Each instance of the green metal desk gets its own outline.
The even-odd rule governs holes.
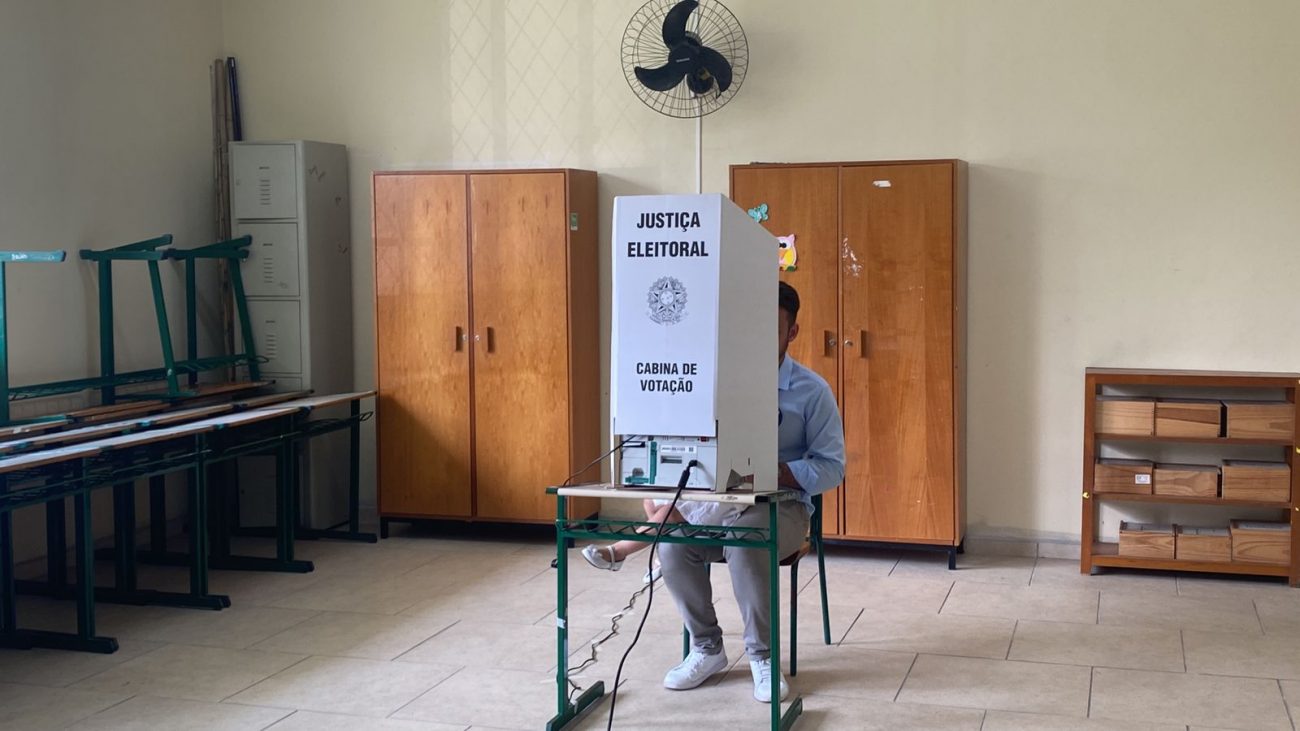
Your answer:
[[[675,490],[621,489],[611,485],[584,485],[571,487],[548,487],[547,493],[556,496],[557,644],[556,696],[558,713],[546,724],[547,731],[557,731],[567,726],[605,695],[604,681],[597,681],[574,701],[570,698],[568,672],[568,587],[567,546],[573,539],[596,540],[635,540],[649,543],[654,541],[657,523],[600,519],[568,519],[568,497],[588,497],[642,500],[647,499],[672,500]],[[793,491],[784,490],[770,493],[737,492],[717,493],[683,492],[681,501],[721,502],[750,506],[766,506],[769,518],[768,528],[749,528],[676,524],[660,538],[660,543],[687,543],[712,546],[726,546],[766,550],[769,556],[771,625],[769,641],[771,656],[778,665],[781,657],[780,634],[781,630],[778,531],[778,504],[798,499]],[[784,731],[792,726],[802,711],[802,699],[793,689],[787,710],[782,714],[782,702],[775,700],[770,704],[770,728],[774,731]],[[780,699],[779,673],[772,673],[771,698]],[[653,529],[648,533],[637,532],[646,527]]]
[[[135,431],[120,423],[122,434],[0,458],[0,647],[45,647],[102,652],[116,651],[115,639],[95,635],[94,604],[96,600],[220,609],[230,605],[228,597],[208,593],[208,569],[221,567],[263,570],[312,570],[312,563],[293,560],[296,470],[291,469],[293,445],[329,431],[352,430],[352,503],[356,502],[357,429],[365,416],[359,412],[359,400],[373,396],[371,391],[293,399],[240,411],[210,415],[205,407],[143,420]],[[135,543],[123,539],[134,534],[134,508],[115,514],[117,574],[114,588],[95,588],[93,539],[89,498],[92,491],[178,471],[192,471],[190,498],[190,552],[184,558],[191,568],[189,593],[142,590],[134,584]],[[277,553],[275,558],[218,555],[208,547],[206,466],[271,449],[278,450],[277,511]],[[56,534],[45,582],[17,582],[13,576],[12,515],[18,508],[42,504],[57,506],[58,521],[47,521],[47,530]],[[18,629],[14,598],[19,589],[77,599],[78,627],[76,634]],[[69,496],[76,500],[77,578],[72,586],[68,586],[62,503]],[[306,416],[320,407],[349,405],[349,417],[310,420]],[[170,420],[197,416],[197,421],[165,426]],[[355,525],[343,535],[359,535]]]

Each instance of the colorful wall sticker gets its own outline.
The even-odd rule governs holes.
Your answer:
[[[795,234],[777,237],[779,248],[780,271],[796,271],[797,260],[798,256],[795,244],[796,238]]]
[[[768,213],[769,207],[765,202],[755,207],[748,209],[747,213],[756,223],[761,223],[769,218]]]

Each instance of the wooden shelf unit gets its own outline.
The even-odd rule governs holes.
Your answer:
[[[1212,437],[1170,437],[1127,435],[1095,434],[1095,440],[1103,442],[1117,442],[1124,441],[1195,444],[1204,444],[1275,446],[1290,447],[1292,440],[1282,439]]]
[[[1284,391],[1286,401],[1296,406],[1300,380],[1300,373],[1264,373],[1215,371],[1088,368],[1085,372],[1085,392],[1081,548],[1080,568],[1082,573],[1091,574],[1096,567],[1181,571],[1287,577],[1290,586],[1300,586],[1300,468],[1296,456],[1300,451],[1295,433],[1290,439],[1197,438],[1100,434],[1095,432],[1097,397],[1113,387],[1125,387],[1126,394],[1148,388],[1210,389],[1220,392],[1228,389],[1252,391]],[[1291,526],[1291,560],[1289,566],[1240,562],[1211,562],[1138,558],[1118,556],[1118,544],[1098,541],[1097,530],[1099,505],[1105,502],[1137,502],[1235,507],[1266,508],[1284,511]],[[1285,461],[1291,469],[1291,500],[1286,503],[1201,497],[1106,493],[1093,493],[1094,468],[1104,443],[1124,442],[1276,447],[1283,452]],[[1208,452],[1204,461],[1219,463],[1224,455]],[[1224,523],[1235,516],[1223,515]]]
[[[1284,577],[1290,576],[1291,567],[1282,565],[1242,562],[1213,562],[1166,559],[1135,558],[1118,555],[1118,543],[1100,542],[1092,545],[1091,556],[1093,565],[1101,567],[1165,570]]]

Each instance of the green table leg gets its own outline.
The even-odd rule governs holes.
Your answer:
[[[567,560],[566,546],[568,539],[564,527],[567,515],[567,499],[563,496],[557,496],[556,538],[557,600],[556,622],[557,640],[557,665],[556,678],[557,714],[546,725],[546,731],[558,731],[572,722],[604,695],[604,681],[598,681],[580,695],[575,703],[569,703],[568,665]]]
[[[46,503],[47,576],[45,580],[51,591],[61,591],[67,587],[67,551],[65,501],[61,498]]]
[[[210,564],[213,568],[229,570],[271,571],[295,573],[308,573],[314,570],[314,562],[294,559],[294,541],[298,516],[295,485],[299,478],[296,443],[286,436],[274,450],[276,462],[276,524],[274,531],[276,542],[276,554],[274,558],[234,555],[211,560]],[[296,422],[290,422],[285,433],[293,433],[296,429]]]
[[[0,512],[0,635],[6,635],[15,631],[17,626],[16,615],[16,588],[14,584],[14,559],[12,521],[12,512]],[[0,493],[7,492],[7,478],[0,475]]]
[[[349,414],[351,421],[349,432],[349,532],[357,535],[360,531],[359,519],[360,507],[360,500],[359,496],[360,488],[359,462],[360,452],[360,400],[352,400]],[[375,538],[371,534],[369,542],[376,542]]]
[[[779,572],[780,558],[778,522],[778,502],[770,502],[769,507],[769,567],[771,584],[769,597],[771,614],[770,637],[770,646],[773,671],[771,682],[771,695],[772,701],[770,711],[771,727],[772,731],[786,731],[792,727],[802,712],[802,699],[793,691],[789,709],[782,716],[779,685],[781,676],[780,661],[780,635],[781,627],[779,606],[780,594]]]
[[[75,530],[77,629],[73,647],[90,651],[109,653],[116,651],[118,643],[112,638],[96,636],[94,608],[95,600],[95,567],[91,496],[87,489],[74,495]],[[84,487],[87,479],[89,468],[88,460],[81,460],[81,479]]]
[[[563,534],[563,524],[567,511],[567,499],[561,495],[557,501],[556,531],[557,601],[556,623],[557,645],[557,670],[556,681],[557,703],[557,716],[563,716],[568,710],[568,678],[567,657],[568,653],[567,602],[568,579],[567,556]]]
[[[293,501],[296,455],[292,442],[286,438],[281,445],[277,461],[277,508],[276,512],[277,548],[276,557],[282,561],[291,561],[293,557],[293,526],[297,518],[297,512],[294,508]]]
[[[772,701],[770,705],[771,727],[774,731],[780,728],[781,718],[781,701],[779,683],[781,675],[780,622],[779,593],[780,595],[779,565],[778,504],[772,501],[769,505],[769,570],[770,588],[769,595],[770,609],[769,646],[772,669],[770,688],[770,697]]]
[[[133,482],[113,485],[114,509],[114,533],[115,589],[133,591],[137,586],[136,570],[135,519],[135,486]]]
[[[206,462],[204,455],[206,448],[206,439],[202,434],[196,438],[197,444],[197,458],[189,480],[190,544],[190,593],[194,596],[207,596],[209,587],[208,582],[207,490]]]
[[[829,617],[827,586],[824,556],[824,545],[822,539],[818,537],[816,543],[820,593],[824,644],[832,645]]]
[[[94,601],[94,591],[95,575],[94,565],[91,504],[88,493],[79,493],[74,497],[77,589],[77,633],[81,639],[91,639],[95,634]]]
[[[165,475],[156,475],[149,478],[150,504],[150,548],[152,553],[160,557],[167,553],[167,544],[166,489]]]

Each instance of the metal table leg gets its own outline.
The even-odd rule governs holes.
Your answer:
[[[314,562],[294,559],[295,526],[298,514],[294,501],[296,493],[295,485],[299,478],[294,440],[285,436],[276,449],[276,524],[275,528],[276,554],[274,558],[235,555],[212,560],[211,565],[215,569],[238,570],[274,571],[294,573],[308,573],[314,570]],[[287,432],[293,432],[292,426]]]
[[[82,489],[74,495],[75,522],[76,574],[75,598],[77,605],[77,631],[73,633],[17,629],[15,617],[6,617],[6,622],[12,622],[10,630],[0,634],[0,646],[22,648],[36,647],[106,653],[116,652],[118,645],[114,638],[95,635],[94,606],[95,597],[93,529],[90,494],[84,483],[88,471],[87,463],[84,459],[80,465]],[[12,575],[11,547],[6,546],[0,553],[7,553],[4,570],[7,577]],[[62,511],[64,500],[58,499],[50,502]],[[12,602],[7,602],[6,606],[12,606]],[[0,531],[8,534],[12,531]]]
[[[768,542],[770,587],[769,595],[770,609],[770,625],[769,629],[770,641],[770,659],[772,663],[772,671],[770,689],[770,722],[772,731],[785,731],[793,726],[802,711],[802,699],[797,693],[793,694],[790,707],[783,717],[781,710],[780,686],[781,670],[780,634],[781,630],[780,611],[780,586],[779,575],[780,559],[778,521],[778,502],[769,502],[769,520]]]
[[[374,533],[360,531],[360,455],[361,409],[360,400],[353,400],[350,405],[349,448],[349,510],[348,525],[346,530],[299,527],[296,537],[308,540],[323,539],[353,541],[368,543],[376,543],[379,537]],[[384,537],[386,537],[386,522],[384,522]]]
[[[137,589],[135,530],[136,527],[134,481],[113,486],[114,500],[114,540],[115,588],[124,591],[131,591]]]
[[[45,504],[46,518],[47,569],[46,583],[51,592],[61,591],[67,587],[67,549],[65,503],[64,499],[56,499]]]
[[[166,510],[166,475],[155,475],[149,478],[150,504],[150,548],[154,554],[161,556],[167,553]]]
[[[0,637],[9,635],[16,630],[16,591],[14,583],[14,558],[12,524],[12,513],[8,511],[0,512]],[[7,478],[0,475],[0,493],[7,492]]]
[[[604,681],[598,681],[580,695],[576,702],[569,702],[568,658],[567,555],[566,547],[569,537],[564,529],[567,512],[567,499],[563,496],[557,496],[556,540],[557,598],[556,624],[557,640],[557,662],[556,679],[557,713],[546,725],[547,731],[557,731],[570,723],[605,695]]]
[[[199,453],[188,481],[189,495],[190,530],[189,539],[190,581],[190,593],[194,596],[203,596],[208,594],[207,488],[206,463],[202,453],[206,446],[206,439],[201,434],[197,437]]]

